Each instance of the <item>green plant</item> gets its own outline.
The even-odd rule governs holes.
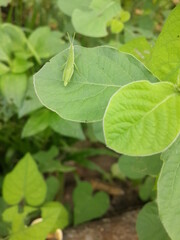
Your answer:
[[[29,239],[31,238],[39,240],[44,240],[50,232],[54,232],[58,228],[63,229],[68,223],[68,213],[64,206],[58,202],[47,202],[47,199],[52,199],[47,195],[52,194],[47,189],[48,185],[50,184],[48,180],[47,184],[38,170],[37,166],[30,154],[26,154],[23,159],[21,159],[13,170],[13,171],[6,175],[3,185],[3,199],[9,206],[5,207],[5,209],[2,214],[3,220],[11,225],[6,225],[7,231],[3,234],[10,239]],[[37,218],[41,218],[40,222],[34,225],[31,225],[32,221]]]
[[[179,211],[179,197],[180,193],[179,188],[179,149],[180,117],[180,82],[179,78],[180,58],[180,5],[176,5],[178,6],[171,12],[155,45],[148,53],[148,57],[143,59],[143,63],[139,62],[136,57],[130,56],[134,51],[135,42],[122,50],[127,53],[120,52],[115,49],[103,46],[90,49],[77,46],[74,47],[75,51],[75,57],[78,56],[76,63],[78,67],[79,73],[74,72],[70,83],[65,89],[62,79],[62,71],[58,65],[63,65],[63,53],[58,54],[37,73],[34,75],[34,84],[37,94],[44,106],[58,114],[62,118],[78,122],[90,122],[103,121],[103,126],[106,144],[110,148],[117,152],[132,156],[139,156],[143,157],[156,154],[163,152],[160,158],[164,161],[160,172],[160,163],[158,163],[155,172],[156,178],[160,174],[157,185],[157,202],[159,210],[159,217],[155,203],[146,207],[142,212],[139,219],[137,228],[140,239],[146,239],[146,233],[139,230],[143,225],[142,216],[145,214],[152,214],[154,219],[160,227],[158,236],[156,223],[146,230],[150,232],[153,239],[159,240],[159,236],[163,236],[163,239],[169,239],[168,235],[174,240],[179,240],[179,227],[178,223],[180,218]],[[142,51],[146,50],[146,43],[143,42],[142,46],[138,46],[138,50]],[[146,174],[153,174],[147,165]],[[149,193],[143,196],[148,197]],[[49,75],[52,76],[44,78]]]

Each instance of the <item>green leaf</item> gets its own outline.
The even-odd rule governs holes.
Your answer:
[[[49,125],[50,119],[50,115],[49,111],[45,109],[42,109],[32,114],[26,123],[23,129],[22,133],[22,137],[29,137],[34,135],[45,130]]]
[[[47,236],[48,234],[52,232],[56,229],[59,228],[63,229],[68,223],[68,214],[66,210],[63,205],[57,202],[51,202],[46,204],[41,208],[42,216],[42,221],[39,223],[32,225],[28,227],[24,224],[24,220],[27,214],[28,213],[32,211],[32,208],[26,207],[24,208],[24,212],[20,214],[19,214],[17,210],[18,210],[16,206],[12,208],[11,214],[8,218],[7,216],[7,212],[5,217],[7,221],[8,220],[12,220],[12,231],[10,236],[10,240],[27,240],[31,239],[36,240],[44,240]],[[6,210],[7,211],[10,209]]]
[[[30,205],[35,206],[42,204],[45,199],[46,193],[46,185],[44,180],[42,176],[39,172],[36,164],[32,158],[30,154],[26,154],[18,163],[14,169],[13,170],[13,171],[6,175],[3,185],[3,196],[5,200],[7,203],[12,205],[20,203],[23,199]]]
[[[120,14],[120,18],[122,22],[126,22],[129,21],[130,17],[131,17],[130,12],[122,10]]]
[[[71,172],[75,170],[75,168],[71,166],[64,165],[59,162],[59,160],[55,160],[49,159],[45,161],[45,160],[41,158],[42,159],[38,159],[39,167],[40,171],[44,173],[49,173],[60,172],[64,173],[69,172]]]
[[[24,101],[23,101],[21,106],[18,110],[18,116],[21,117],[22,117],[42,107],[42,105],[38,98],[37,97],[36,93],[35,95],[34,85],[33,87],[33,82],[32,78],[29,78],[28,81],[27,86],[27,90],[24,97]]]
[[[0,6],[4,7],[8,7],[6,6],[12,1],[10,0],[0,0]]]
[[[25,59],[20,58],[16,58],[12,61],[11,68],[12,73],[23,73],[25,72],[34,65],[33,62],[29,61]]]
[[[21,105],[25,95],[27,87],[27,76],[24,74],[16,74],[8,73],[0,77],[0,89],[7,102],[11,104],[14,103],[18,109]]]
[[[76,31],[86,36],[95,37],[103,37],[107,35],[108,33],[106,29],[107,22],[110,20],[119,13],[121,9],[120,4],[113,0],[93,0],[91,4],[89,9],[87,11],[83,10],[77,9],[74,10],[72,16],[72,21]]]
[[[120,170],[125,176],[131,179],[140,179],[146,176],[147,175],[155,176],[159,174],[162,165],[162,161],[160,159],[160,155],[158,154],[156,155],[144,157],[136,157],[128,156],[124,155],[119,158],[118,163]]]
[[[6,74],[8,71],[9,73],[9,69],[10,70],[8,66],[0,62],[0,76]]]
[[[63,165],[61,163],[59,160],[60,159],[54,159],[58,156],[59,152],[58,149],[54,146],[53,146],[47,151],[40,151],[33,156],[36,161],[37,161],[38,165],[39,168],[41,172],[45,173],[62,172],[70,172],[75,170],[75,168],[71,166]]]
[[[29,43],[33,48],[39,56],[41,58],[48,58],[61,51],[63,48],[64,43],[61,39],[62,35],[60,32],[56,31],[51,31],[49,27],[40,27],[33,31],[32,33],[28,39]]]
[[[45,66],[35,75],[34,80],[35,89],[38,96],[43,105],[49,109],[55,112],[63,118],[69,120],[81,122],[89,122],[102,120],[106,107],[111,96],[122,86],[128,83],[144,79],[148,79],[149,81],[156,82],[156,80],[140,62],[128,55],[109,47],[98,47],[89,49],[83,47],[75,46],[75,60],[78,70],[75,71],[71,80],[67,87],[64,87],[62,78],[63,72],[63,66],[65,62],[65,57],[68,52],[68,49],[52,58],[50,62],[45,64]]]
[[[51,201],[53,201],[59,189],[60,185],[60,184],[57,178],[53,176],[50,176],[46,179],[47,189],[46,202]]]
[[[151,70],[160,80],[165,81],[169,81],[174,83],[178,80],[177,79],[179,73],[180,65],[180,5],[178,4],[174,10],[172,10],[163,28],[161,33],[158,38],[152,52],[151,58],[148,65]]]
[[[61,10],[61,11],[69,16],[71,16],[74,10],[77,9],[84,9],[84,10],[88,8],[91,2],[91,0],[65,0],[67,1],[62,0],[58,0],[58,6]]]
[[[163,226],[161,222],[159,217],[158,212],[157,206],[155,202],[151,202],[151,203],[146,204],[140,212],[137,219],[136,228],[138,234],[139,240],[170,240],[170,239]]]
[[[142,183],[139,187],[139,196],[142,201],[146,201],[150,199],[152,200],[155,199],[156,195],[156,192],[154,188],[155,184],[155,179],[151,177],[147,177],[143,183],[143,185]]]
[[[39,162],[43,161],[47,162],[45,161],[51,160],[57,157],[59,153],[59,151],[57,147],[55,146],[51,146],[51,148],[49,150],[45,151],[40,151],[33,155],[34,159]]]
[[[112,33],[116,33],[116,34],[121,32],[124,28],[124,24],[119,20],[117,19],[113,19],[111,22],[110,28],[111,26],[111,31]]]
[[[8,36],[12,44],[8,45],[10,47],[9,51],[22,51],[26,45],[26,37],[24,33],[21,29],[21,28],[12,24],[8,23],[5,23],[0,26],[0,27],[4,33]]]
[[[57,114],[50,111],[46,109],[42,109],[31,115],[31,116],[28,120],[23,129],[22,136],[23,137],[27,137],[32,136],[44,130],[48,127],[52,128],[54,131],[60,134],[65,136],[77,138],[82,140],[85,139],[81,126],[79,123],[69,122],[71,121],[66,121],[58,116]]]
[[[158,190],[157,199],[160,217],[165,228],[172,240],[179,240],[180,230],[178,226],[178,224],[180,220],[180,212],[178,211],[179,207],[180,191],[179,192],[180,178],[180,160],[179,162],[180,156],[180,138],[178,138],[176,142],[171,146],[170,150],[168,150],[162,155],[164,162],[158,181]]]
[[[78,182],[78,184],[73,193],[74,211],[74,223],[75,225],[94,219],[100,217],[105,214],[109,207],[109,198],[107,194],[103,192],[100,192],[96,193],[93,197],[92,193],[92,189],[91,185],[87,182]]]
[[[103,130],[103,126],[102,122],[103,121],[99,122],[92,123],[93,132],[97,140],[101,142],[101,143],[105,143],[104,135]]]
[[[51,122],[50,124],[52,129],[56,132],[62,135],[69,137],[78,138],[76,139],[84,140],[85,138],[84,133],[83,133],[81,125],[79,123],[71,122],[72,121],[67,121],[61,118],[56,114],[53,113],[53,118],[51,118]]]
[[[120,89],[111,99],[107,108],[104,118],[104,128],[106,143],[108,147],[120,153],[132,156],[142,156],[155,154],[163,151],[176,139],[180,131],[180,94],[175,88],[173,84],[166,82],[152,84],[147,81],[141,81],[129,84]]]
[[[152,48],[150,44],[148,42],[145,37],[139,37],[130,41],[123,45],[118,49],[123,52],[128,53],[135,57],[140,61],[144,63],[146,66],[146,64],[149,59],[151,55]]]
[[[3,221],[2,214],[5,210],[7,207],[7,205],[3,199],[3,198],[0,197],[0,237],[4,237],[8,235],[9,225],[8,223],[7,225],[7,223]]]
[[[55,216],[56,216],[56,220],[54,224],[50,224],[54,227],[51,229],[51,233],[52,232],[59,228],[62,229],[64,229],[68,224],[68,217],[69,219],[68,213],[65,207],[59,202],[48,202],[41,208],[42,210],[42,218],[44,215],[44,218],[48,217],[49,219],[49,215],[54,212]],[[54,218],[53,214],[52,216],[51,214],[52,219]],[[56,215],[55,213],[56,211]]]

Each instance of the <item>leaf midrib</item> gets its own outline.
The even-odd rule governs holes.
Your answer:
[[[143,118],[145,118],[151,113],[154,111],[164,103],[172,97],[178,94],[174,92],[174,93],[168,96],[162,101],[160,102],[154,107],[139,119],[138,121],[131,125],[132,126],[128,128],[122,135],[124,135],[128,133],[131,129],[137,125],[142,121],[145,119]]]

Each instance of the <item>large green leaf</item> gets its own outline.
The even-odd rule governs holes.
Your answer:
[[[180,65],[180,4],[178,4],[175,9],[171,12],[164,26],[160,35],[157,40],[152,52],[151,58],[148,64],[151,70],[160,80],[165,81],[176,82],[179,73]]]
[[[57,55],[53,58],[34,76],[34,83],[36,92],[43,105],[60,115],[64,119],[83,122],[97,121],[102,120],[106,107],[110,98],[121,86],[134,81],[148,79],[149,81],[156,82],[156,80],[140,62],[131,56],[120,52],[112,48],[108,47],[85,48],[83,47],[75,46],[75,62],[78,68],[74,73],[70,83],[65,88],[62,78],[63,72],[63,68],[68,50],[65,51]]]
[[[0,77],[0,89],[7,102],[11,104],[13,103],[14,104],[19,108],[21,105],[25,95],[27,87],[27,78],[25,74],[16,74],[8,73]]]
[[[24,158],[20,160],[16,166],[13,170],[13,171],[6,175],[3,185],[3,196],[5,200],[7,203],[12,205],[20,203],[24,199],[29,205],[36,206],[40,205],[45,199],[46,195],[46,185],[44,180],[42,176],[39,172],[37,166],[35,162],[32,158],[30,154],[26,154]]]
[[[158,204],[160,217],[164,225],[166,230],[171,238],[171,239],[175,240],[179,240],[180,232],[179,226],[180,218],[179,206],[180,196],[179,185],[180,187],[180,138],[178,138],[176,142],[172,145],[170,149],[168,150],[162,155],[164,162],[160,175],[158,182],[158,196],[157,200]]]
[[[157,206],[155,202],[151,202],[151,203],[146,204],[140,212],[137,219],[136,227],[139,239],[140,240],[170,240],[170,239],[163,226],[161,222],[159,217],[158,212]]]
[[[137,157],[127,156],[125,155],[120,157],[118,161],[118,163],[120,170],[123,174],[124,175],[131,179],[139,179],[145,177],[146,175],[150,175],[155,176],[159,174],[162,165],[162,161],[160,159],[160,155],[158,154],[156,155],[144,157]]]
[[[92,185],[87,182],[78,182],[78,184],[73,193],[74,211],[74,223],[75,225],[94,219],[102,216],[107,210],[109,206],[109,198],[107,194],[103,192],[99,192],[92,196]]]
[[[72,137],[80,139],[85,139],[80,123],[73,122],[67,121],[59,117],[57,114],[46,109],[42,109],[32,114],[23,128],[22,137],[27,137],[32,136],[44,130],[49,127],[58,133],[65,136]]]
[[[58,0],[58,7],[66,14],[70,16],[71,16],[74,10],[77,9],[87,9],[92,0],[69,0],[63,1],[65,0]]]
[[[174,85],[168,82],[164,82],[152,84],[147,81],[141,81],[129,84],[120,89],[111,99],[107,108],[104,118],[104,129],[107,146],[118,152],[128,155],[135,156],[142,156],[149,155],[161,152],[171,144],[177,137],[180,131],[180,93],[175,89]]]
[[[120,11],[121,9],[120,4],[113,0],[93,0],[91,4],[89,9],[85,11],[83,10],[77,9],[73,11],[72,17],[72,21],[76,31],[86,36],[97,37],[103,37],[107,35],[108,33],[106,29],[107,22],[117,15]]]

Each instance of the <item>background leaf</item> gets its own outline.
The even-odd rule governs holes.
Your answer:
[[[106,26],[108,21],[110,20],[120,12],[121,8],[119,4],[116,1],[112,0],[93,0],[88,10],[81,10],[77,9],[73,11],[72,17],[72,21],[75,29],[77,32],[82,34],[86,36],[95,37],[102,37],[106,36],[108,32],[107,33]]]
[[[160,155],[158,154],[156,155],[144,157],[133,157],[124,155],[120,157],[118,161],[118,165],[122,174],[131,179],[140,179],[146,176],[146,175],[150,175],[155,176],[159,174],[162,165],[162,161],[160,159]]]
[[[92,193],[92,189],[91,185],[87,182],[78,182],[78,184],[73,193],[74,211],[74,223],[75,225],[94,219],[102,216],[107,210],[109,206],[109,198],[107,194],[103,192],[100,192],[96,193],[93,197]]]
[[[87,9],[87,8],[91,2],[92,0],[66,0],[67,1],[62,0],[58,0],[58,6],[61,10],[62,11],[69,16],[73,15],[72,14],[75,9]]]
[[[137,219],[136,228],[138,234],[139,240],[170,240],[170,239],[165,230],[161,222],[159,217],[158,212],[157,206],[155,202],[149,202],[151,203],[146,204],[140,212]]]

